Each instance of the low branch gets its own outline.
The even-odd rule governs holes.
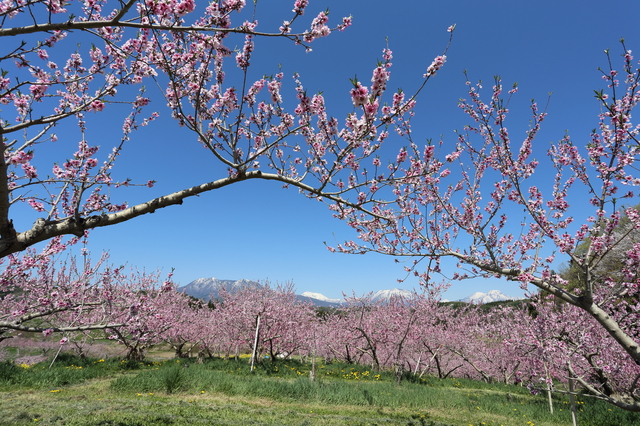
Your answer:
[[[86,230],[113,225],[121,223],[168,206],[182,204],[184,199],[217,189],[239,182],[251,179],[276,180],[288,185],[294,186],[306,192],[312,196],[322,197],[334,202],[354,208],[373,216],[378,216],[359,205],[348,201],[335,194],[328,194],[295,179],[277,174],[252,171],[232,176],[182,190],[130,207],[118,212],[90,216],[78,219],[71,217],[55,220],[38,219],[29,230],[19,233],[13,238],[0,237],[0,258],[23,250],[40,242],[46,241],[57,236],[70,235],[82,236]]]
[[[547,292],[560,299],[585,311],[599,323],[621,346],[632,358],[636,363],[640,365],[640,345],[635,341],[633,337],[623,331],[617,322],[604,310],[597,304],[587,299],[577,296],[557,287],[542,279],[533,277],[527,282]],[[453,256],[467,263],[475,266],[483,270],[514,279],[526,272],[515,268],[502,268],[456,252],[450,252],[444,255]]]
[[[640,412],[640,401],[636,401],[632,396],[622,395],[618,394],[609,396],[601,392],[597,389],[589,384],[577,375],[574,372],[570,364],[568,366],[569,371],[580,384],[582,386],[588,391],[591,397],[602,400],[628,411],[636,412]],[[560,392],[565,393],[569,394],[569,392]]]
[[[20,317],[12,323],[19,324],[35,319],[40,318],[62,312],[65,312],[71,310],[75,310],[80,307],[87,306],[98,306],[104,304],[101,302],[87,302],[85,303],[63,307],[53,308],[40,312],[33,313],[24,315]],[[0,327],[4,324],[0,321]]]
[[[271,33],[249,31],[243,27],[235,28],[203,27],[195,26],[167,25],[122,21],[112,20],[103,20],[99,21],[93,21],[79,22],[71,21],[56,23],[37,24],[26,26],[0,29],[0,37],[55,31],[66,31],[95,29],[109,27],[144,29],[155,30],[204,33],[209,32],[219,32],[230,33],[251,34],[255,36],[272,37],[282,37],[291,38],[304,35],[302,34],[293,34]]]
[[[111,328],[116,329],[127,324],[99,324],[79,326],[61,327],[44,327],[24,326],[19,324],[15,324],[10,322],[0,321],[0,330],[4,329],[8,329],[25,332],[37,332],[41,333],[46,331],[59,332],[84,331],[85,330],[98,330]]]

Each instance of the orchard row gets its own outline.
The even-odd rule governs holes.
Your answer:
[[[54,269],[51,262],[44,262],[12,280],[13,286],[1,301],[2,339],[33,333],[59,334],[59,345],[71,345],[81,352],[87,352],[92,344],[106,338],[121,345],[125,359],[142,360],[149,349],[159,344],[170,344],[177,357],[237,356],[251,353],[257,363],[293,356],[368,365],[375,371],[388,370],[419,376],[462,377],[493,382],[526,384],[535,392],[575,379],[596,396],[637,394],[640,368],[591,317],[576,307],[555,301],[553,296],[537,297],[518,306],[498,306],[489,310],[474,305],[446,304],[418,292],[411,298],[393,298],[387,302],[373,301],[368,297],[348,297],[340,308],[320,310],[296,297],[291,286],[252,286],[233,292],[221,290],[219,299],[207,303],[178,292],[170,278],[159,284],[159,275],[135,272],[127,275],[122,270],[106,267],[104,258],[91,267],[87,262],[81,269],[73,260]],[[616,319],[637,331],[629,302],[619,299]]]

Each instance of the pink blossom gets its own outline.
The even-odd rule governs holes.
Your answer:
[[[36,179],[38,176],[36,168],[33,165],[29,164],[22,164],[22,169],[25,174],[26,177],[30,179]]]
[[[44,95],[49,86],[47,85],[39,84],[37,85],[31,85],[29,89],[35,101],[36,100],[40,100]]]
[[[144,97],[138,96],[135,101],[134,104],[135,107],[142,107],[148,105],[150,101],[149,99]]]
[[[368,88],[364,86],[358,81],[355,88],[351,90],[352,101],[355,107],[363,106],[368,100]]]
[[[236,55],[236,61],[239,68],[243,69],[247,69],[250,64],[250,58],[254,48],[253,36],[250,34],[245,35],[245,42],[243,48],[243,50]],[[245,27],[250,23],[245,22]],[[253,30],[254,25],[249,28]]]
[[[230,12],[231,11],[235,11],[240,12],[244,7],[246,4],[245,0],[224,0],[223,7],[223,9]]]
[[[382,95],[386,88],[386,84],[389,79],[389,73],[385,67],[378,66],[374,71],[373,74],[371,81],[372,81],[371,92],[371,96],[377,97]]]
[[[422,76],[426,78],[433,76],[434,75],[435,75],[438,70],[443,66],[446,61],[446,56],[444,55],[438,55],[433,61],[431,65],[427,68],[427,72]]]
[[[33,159],[33,153],[29,152],[21,151],[17,151],[11,156],[9,158],[8,162],[13,165],[22,164],[24,164],[28,162],[32,159]]]
[[[90,110],[96,112],[102,111],[104,109],[105,105],[102,101],[98,100],[94,100],[90,105]]]
[[[308,0],[296,0],[294,4],[294,8],[292,11],[298,15],[303,15],[305,9],[308,5]]]
[[[195,9],[195,1],[193,0],[182,0],[181,2],[176,5],[175,11],[177,16],[183,16],[191,12]]]
[[[348,17],[343,17],[342,22],[342,26],[341,24],[339,28],[341,32],[342,31],[352,25],[352,17],[350,16]]]
[[[67,12],[67,11],[64,7],[64,6],[66,2],[63,0],[46,0],[45,3],[48,7],[49,11],[54,14]]]
[[[283,34],[289,34],[291,31],[290,25],[290,21],[283,21],[283,24],[279,27],[279,31]]]
[[[267,87],[270,93],[272,102],[277,103],[282,103],[282,98],[280,94],[281,82],[279,79],[276,79],[272,80],[267,83]]]

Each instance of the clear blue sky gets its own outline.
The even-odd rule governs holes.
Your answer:
[[[592,91],[604,87],[597,68],[607,66],[603,50],[610,47],[616,58],[621,49],[618,40],[624,36],[630,49],[637,49],[636,58],[640,58],[640,35],[634,18],[640,15],[640,3],[636,0],[603,1],[583,0],[546,0],[531,2],[509,0],[451,1],[312,0],[303,19],[308,22],[328,6],[331,24],[339,22],[342,16],[353,15],[353,27],[313,43],[311,54],[283,40],[257,40],[251,70],[253,77],[276,73],[280,63],[288,81],[293,72],[299,72],[309,93],[323,91],[332,115],[342,118],[351,110],[349,79],[356,75],[367,83],[387,38],[394,55],[389,91],[401,86],[407,93],[418,86],[430,61],[443,50],[448,38],[447,26],[458,24],[446,64],[421,95],[413,124],[415,140],[444,137],[445,141],[455,142],[454,129],[460,129],[469,121],[457,107],[457,100],[466,95],[463,72],[465,68],[472,80],[485,80],[489,89],[494,75],[499,74],[507,86],[517,81],[521,90],[511,105],[510,134],[523,136],[528,124],[528,105],[531,97],[544,104],[553,91],[548,110],[549,116],[536,142],[543,145],[559,140],[567,129],[576,143],[587,143],[589,131],[597,125],[598,106]],[[405,274],[393,258],[379,255],[352,256],[328,253],[322,241],[334,244],[355,236],[345,224],[337,221],[323,204],[304,198],[292,189],[284,190],[275,182],[245,182],[188,200],[181,206],[171,207],[117,226],[92,231],[89,248],[95,258],[103,249],[110,252],[112,262],[152,270],[160,267],[165,273],[175,267],[175,281],[181,286],[199,277],[264,280],[275,282],[293,281],[298,293],[312,291],[339,298],[343,292],[360,294],[394,287],[413,288],[418,281],[395,282]],[[155,98],[163,119],[134,134],[131,143],[118,163],[115,175],[143,183],[152,178],[158,182],[155,188],[130,188],[113,192],[116,201],[141,202],[167,192],[226,176],[189,133],[178,130],[164,108],[164,102]],[[290,19],[293,0],[259,0],[257,7],[258,30],[275,32],[283,19]],[[89,141],[107,148],[117,141],[121,120],[108,123],[109,111],[89,118]],[[509,295],[522,295],[517,284],[496,280],[456,283],[444,297],[456,300],[477,291],[498,289]],[[284,88],[285,107],[295,107],[291,83]]]

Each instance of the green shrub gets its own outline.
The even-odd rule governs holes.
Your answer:
[[[13,361],[6,360],[4,361],[0,361],[0,383],[12,384],[20,382],[19,378],[24,370],[24,369],[16,365]]]
[[[182,385],[184,379],[183,374],[183,368],[177,365],[163,371],[162,380],[166,393],[170,394],[180,389]]]
[[[119,363],[119,368],[127,371],[140,369],[141,365],[140,361],[136,361],[131,359],[126,359],[128,360],[121,360]]]

